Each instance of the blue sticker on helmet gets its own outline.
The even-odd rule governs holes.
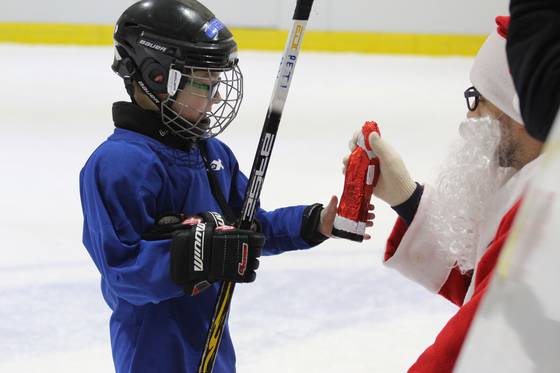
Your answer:
[[[221,23],[218,19],[214,18],[208,22],[208,26],[205,33],[209,38],[214,38],[218,32],[224,28],[225,27],[223,23]]]

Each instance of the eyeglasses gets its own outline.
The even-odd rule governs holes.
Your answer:
[[[195,81],[196,80],[190,80],[190,85],[195,88],[208,92],[209,97],[211,98],[215,97],[220,83],[222,78],[218,78],[218,80],[214,81],[209,84],[204,83]]]
[[[471,86],[464,92],[464,96],[466,100],[468,109],[470,111],[475,111],[477,108],[479,103],[482,96],[480,92],[473,86]]]
[[[199,71],[193,67],[187,67],[171,64],[169,72],[167,92],[170,96],[174,96],[178,89],[184,89],[187,84],[198,91],[195,95],[200,96],[203,91],[204,93],[203,97],[207,97],[208,99],[212,99],[216,97],[222,79],[218,74],[211,72],[210,69],[206,70],[199,70],[203,73],[198,73],[195,76],[195,70]]]

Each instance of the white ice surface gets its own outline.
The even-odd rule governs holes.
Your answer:
[[[78,187],[78,172],[93,149],[112,132],[111,102],[127,98],[121,81],[111,72],[112,48],[40,47],[0,45],[0,176],[0,372],[111,372],[112,364],[108,331],[109,310],[99,292],[99,274],[81,243],[82,220]],[[263,258],[256,283],[237,287],[229,323],[237,350],[238,372],[403,372],[431,342],[439,330],[455,311],[455,307],[381,265],[385,242],[395,218],[394,212],[379,202],[372,241],[360,245],[342,240],[331,240],[313,250]],[[469,58],[423,58],[337,54],[301,53],[262,195],[263,207],[270,209],[292,204],[327,202],[330,195],[342,192],[341,158],[347,151],[347,141],[365,120],[378,120],[383,136],[400,151],[414,177],[421,182],[433,177],[466,111],[462,92],[468,85]],[[249,172],[279,62],[280,53],[240,52],[240,59],[245,78],[245,100],[238,118],[221,137],[233,148],[244,171]]]

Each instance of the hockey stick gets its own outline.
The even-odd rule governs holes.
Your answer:
[[[240,229],[251,229],[264,180],[287,96],[293,75],[304,33],[305,27],[311,11],[313,0],[298,0],[293,18],[293,26],[287,42],[276,79],[273,91],[254,160],[241,212]],[[217,356],[229,310],[235,284],[231,282],[223,282],[220,289],[211,324],[209,329],[205,346],[199,366],[198,373],[211,373]]]

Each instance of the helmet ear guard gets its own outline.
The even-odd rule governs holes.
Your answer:
[[[150,58],[144,61],[140,67],[140,71],[143,82],[155,93],[161,94],[168,92],[167,85],[169,71],[168,71],[159,63],[155,60]]]
[[[126,51],[123,47],[117,45],[115,48],[115,55],[113,63],[111,67],[119,76],[127,81],[138,80],[142,80],[147,87],[154,93],[167,93],[167,79],[168,71],[159,63],[154,58],[149,58],[143,61],[139,68]]]

